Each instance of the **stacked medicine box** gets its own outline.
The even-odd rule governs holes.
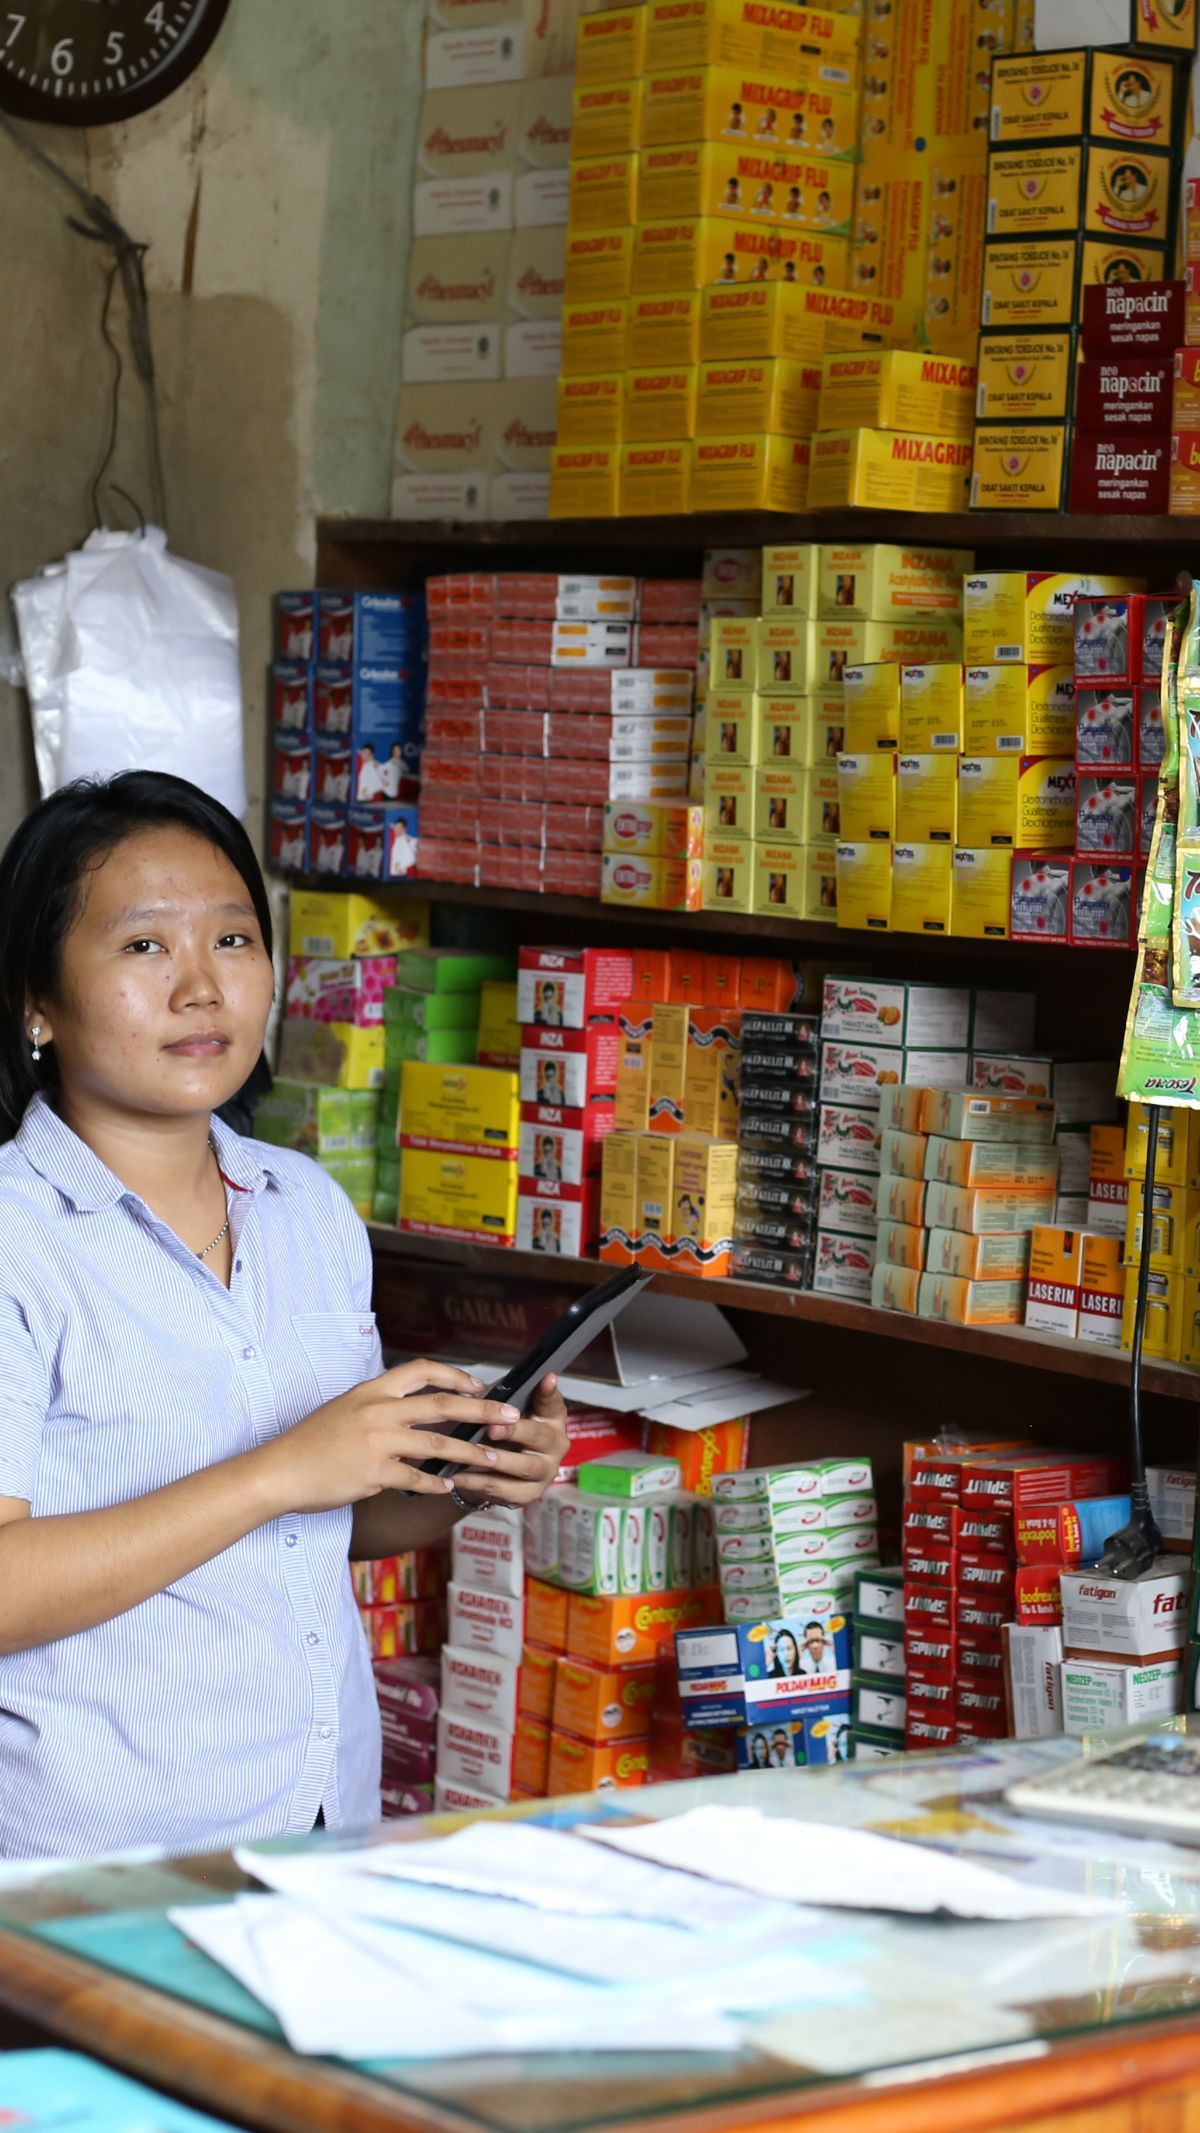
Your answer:
[[[1160,695],[1165,653],[1177,597],[1135,594],[1078,597],[1074,606],[1074,667],[1076,702],[1076,820],[1074,857],[1071,862],[1070,905],[1076,941],[1095,938],[1129,946],[1135,938],[1140,892],[1154,827],[1163,742]]]
[[[810,1287],[816,1230],[819,1177],[815,1156],[819,1106],[820,1018],[817,1014],[783,1014],[744,1010],[741,1028],[742,1054],[735,1219],[732,1270],[736,1276],[801,1288]]]
[[[851,1684],[851,1718],[850,1755],[853,1760],[882,1760],[904,1752],[907,1665],[903,1627],[903,1571],[900,1565],[857,1569],[853,1589],[853,1670]]]
[[[580,1256],[594,1249],[600,1234],[600,1175],[603,1138],[614,1127],[621,1009],[633,991],[634,958],[619,949],[528,948],[519,951],[517,1010],[521,1031],[520,1076],[521,1112],[517,1230],[518,1247],[551,1255]]]

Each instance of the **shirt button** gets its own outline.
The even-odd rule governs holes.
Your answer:
[[[320,1727],[320,1739],[327,1740],[332,1737],[332,1729],[327,1726]]]
[[[251,1346],[243,1347],[242,1354],[242,1360],[250,1360],[255,1358],[257,1353],[256,1349]]]
[[[306,1641],[311,1646],[319,1645],[320,1639],[317,1633],[307,1633]]]
[[[289,1548],[294,1548],[297,1544],[297,1536],[293,1534],[288,1534],[285,1539],[285,1546]]]
[[[242,1271],[242,1261],[238,1258],[235,1262],[235,1271],[239,1273]]]

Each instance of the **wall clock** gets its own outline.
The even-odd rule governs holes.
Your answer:
[[[23,119],[78,126],[115,124],[153,107],[182,83],[206,54],[226,15],[231,0],[10,0],[0,0],[0,108]]]

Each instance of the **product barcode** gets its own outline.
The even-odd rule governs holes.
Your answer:
[[[988,202],[987,219],[987,226],[988,234],[995,234],[998,204],[994,199]]]
[[[991,296],[990,291],[985,290],[982,295],[981,308],[981,323],[984,327],[991,325]]]
[[[951,731],[940,733],[931,734],[931,748],[935,751],[957,751],[959,740],[958,732]]]
[[[992,107],[991,116],[991,126],[990,130],[992,140],[997,140],[1000,136],[1002,117],[1001,109],[998,105]]]
[[[1021,645],[1001,645],[996,647],[996,656],[998,661],[1015,661],[1021,658]]]
[[[1023,744],[1021,737],[1013,736],[1002,736],[997,739],[997,752],[1019,752]]]
[[[978,420],[986,417],[986,408],[987,388],[985,383],[980,382],[977,391],[976,416]]]

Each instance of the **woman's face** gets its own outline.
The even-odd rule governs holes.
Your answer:
[[[85,878],[82,908],[64,944],[58,997],[29,1004],[29,1023],[41,1022],[43,1043],[53,1041],[65,1099],[118,1111],[176,1117],[213,1111],[246,1082],[261,1052],[273,991],[273,972],[248,890],[233,865],[202,837],[171,826],[143,831],[123,842]]]
[[[787,1631],[781,1631],[776,1638],[776,1652],[777,1662],[782,1672],[789,1675],[797,1674],[799,1668],[799,1657],[797,1644],[793,1635]]]

